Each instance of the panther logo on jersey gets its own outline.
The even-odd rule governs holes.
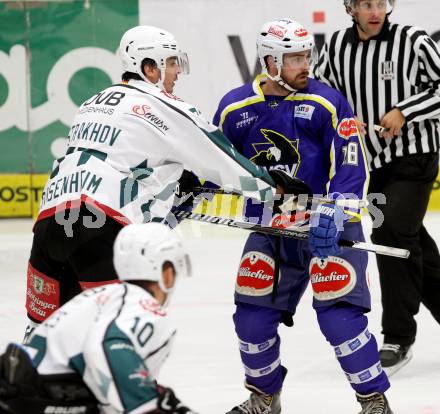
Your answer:
[[[267,129],[260,129],[261,134],[263,135],[267,142],[256,143],[252,144],[257,154],[249,159],[259,166],[267,168],[268,170],[275,169],[283,170],[292,177],[296,176],[300,163],[300,155],[298,150],[299,140],[290,140],[283,135],[275,131]]]

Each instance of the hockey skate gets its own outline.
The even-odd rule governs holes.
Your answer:
[[[261,391],[257,388],[249,384],[245,383],[246,388],[250,390],[251,392],[250,398],[226,413],[227,414],[277,414],[281,413],[280,395],[281,391],[273,395],[266,394]]]
[[[357,401],[361,404],[362,410],[359,414],[393,414],[390,408],[387,400],[384,394],[376,392],[366,395],[362,395],[357,393],[356,394]]]
[[[411,359],[413,355],[412,354],[411,345],[404,346],[397,344],[392,344],[384,343],[379,353],[380,357],[381,364],[384,370],[389,377],[399,370],[408,363]]]

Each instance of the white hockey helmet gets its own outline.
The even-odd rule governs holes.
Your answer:
[[[257,51],[260,62],[263,69],[269,78],[277,82],[282,86],[291,91],[296,91],[283,81],[281,77],[281,70],[283,63],[283,55],[287,53],[301,52],[311,50],[313,60],[317,58],[317,52],[315,46],[314,36],[299,23],[289,18],[285,18],[264,23],[257,37]],[[278,69],[278,74],[274,77],[270,76],[267,70],[265,59],[266,56],[272,56]]]
[[[353,8],[355,8],[359,0],[343,0],[344,5],[348,14],[352,16],[353,14]],[[387,14],[389,14],[393,11],[395,4],[395,0],[383,0],[387,2]]]
[[[176,57],[182,73],[189,74],[189,61],[186,53],[181,50],[174,36],[168,31],[153,26],[141,25],[132,28],[125,32],[121,39],[118,52],[122,63],[123,72],[130,72],[139,74],[146,82],[151,83],[146,77],[143,72],[142,63],[144,59],[148,58],[154,60],[161,72],[163,82],[166,65],[166,59],[170,57]]]
[[[168,289],[164,286],[162,275],[164,262],[170,262],[174,267],[176,273],[176,277],[191,276],[191,265],[189,257],[185,249],[179,236],[172,230],[164,224],[154,223],[148,223],[146,224],[131,224],[124,227],[117,235],[114,245],[114,265],[120,280],[124,281],[131,280],[144,280],[158,282],[162,291],[168,293],[174,288]]]

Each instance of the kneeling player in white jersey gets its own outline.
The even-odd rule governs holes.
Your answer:
[[[114,247],[114,263],[122,283],[89,289],[74,298],[54,313],[32,333],[26,347],[11,343],[0,359],[0,413],[29,414],[49,413],[89,414],[93,413],[168,414],[192,414],[191,410],[181,404],[171,389],[160,386],[156,381],[158,371],[169,353],[175,330],[169,323],[163,306],[169,299],[177,278],[190,275],[190,260],[176,234],[162,223],[128,225],[118,234]]]

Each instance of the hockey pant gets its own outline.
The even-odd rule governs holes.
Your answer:
[[[113,243],[122,226],[108,216],[104,225],[97,227],[88,227],[87,222],[92,216],[92,206],[81,205],[78,218],[73,224],[71,237],[66,232],[64,226],[58,223],[53,216],[39,221],[35,224],[33,243],[27,273],[26,306],[29,319],[39,324],[48,318],[52,313],[69,300],[84,289],[95,287],[119,281],[113,265]]]

